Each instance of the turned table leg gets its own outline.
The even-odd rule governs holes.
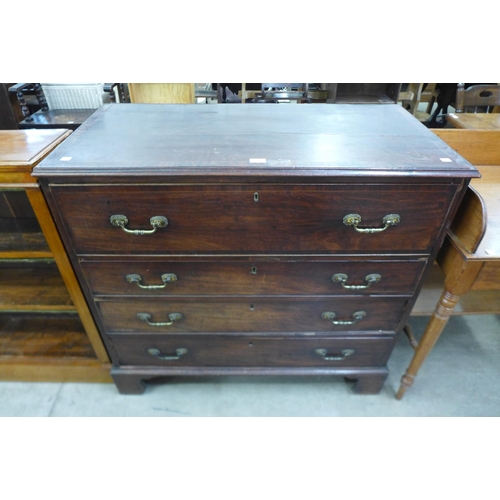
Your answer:
[[[442,294],[434,312],[425,331],[421,340],[415,350],[415,353],[410,364],[402,378],[400,387],[395,399],[401,399],[405,393],[406,389],[412,385],[419,369],[435,344],[439,338],[450,316],[460,297],[451,293],[445,289]]]
[[[396,395],[396,399],[400,400],[408,387],[412,385],[418,371],[440,336],[460,297],[469,291],[482,267],[483,262],[479,260],[471,260],[455,245],[451,241],[446,240],[438,256],[437,260],[445,275],[444,289],[423,335],[416,348],[410,364],[402,378],[400,387]]]

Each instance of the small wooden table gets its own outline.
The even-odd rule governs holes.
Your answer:
[[[464,129],[485,130],[500,130],[500,113],[450,113],[446,115],[446,120],[456,128]]]
[[[444,289],[419,344],[415,346],[415,353],[409,366],[402,378],[401,385],[396,398],[401,399],[408,387],[412,385],[418,371],[440,336],[458,302],[465,294],[477,291],[489,292],[483,296],[483,302],[488,301],[491,305],[481,304],[480,310],[468,312],[484,312],[489,307],[490,312],[500,312],[500,201],[498,194],[500,190],[500,131],[439,129],[434,131],[450,146],[479,169],[482,179],[473,179],[450,228],[446,239],[438,255],[437,261],[445,274]]]

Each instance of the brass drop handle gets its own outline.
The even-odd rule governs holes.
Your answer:
[[[319,348],[314,350],[315,354],[319,355],[323,360],[330,361],[341,361],[345,359],[345,358],[354,354],[356,350],[352,349],[342,349],[340,355],[328,355],[327,353],[327,349]]]
[[[365,277],[366,285],[346,285],[348,278],[347,274],[340,273],[336,273],[331,278],[334,283],[340,283],[343,288],[356,290],[369,288],[371,285],[380,281],[381,281],[381,275],[377,274],[369,274]]]
[[[331,321],[332,324],[337,325],[350,325],[354,324],[366,316],[366,311],[357,311],[352,314],[352,320],[336,320],[336,312],[323,312],[321,316],[324,319]]]
[[[184,348],[179,348],[175,350],[175,355],[162,355],[160,350],[155,348],[149,348],[148,350],[147,348],[147,353],[161,360],[166,361],[170,361],[179,360],[180,358],[188,353],[188,350]]]
[[[360,214],[349,214],[343,217],[343,223],[348,226],[353,226],[356,231],[362,233],[378,233],[386,230],[390,226],[394,226],[400,223],[401,219],[400,215],[396,214],[389,214],[383,217],[382,222],[385,226],[381,228],[362,228],[358,227],[362,220]]]
[[[157,230],[157,229],[166,227],[168,224],[168,219],[163,216],[154,216],[150,218],[150,223],[153,228],[152,230],[131,230],[124,227],[129,223],[128,218],[124,215],[111,215],[110,219],[110,223],[115,227],[119,227],[128,234],[141,235],[154,234]]]
[[[151,322],[152,316],[148,313],[141,312],[136,315],[138,319],[145,322],[149,325],[155,327],[171,326],[174,322],[183,319],[183,315],[180,313],[171,313],[168,315],[169,321],[167,322]]]
[[[125,279],[128,283],[135,284],[142,289],[162,289],[166,287],[168,283],[176,282],[178,278],[175,274],[171,273],[166,273],[160,276],[163,283],[162,285],[144,285],[140,282],[142,282],[142,277],[138,274],[129,274],[125,276]]]

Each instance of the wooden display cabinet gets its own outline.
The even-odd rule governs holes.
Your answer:
[[[72,132],[65,130],[4,130],[0,131],[0,380],[109,382],[109,359],[95,326],[39,186],[32,176],[32,168]]]

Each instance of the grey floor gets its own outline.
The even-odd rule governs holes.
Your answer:
[[[380,395],[357,395],[351,391],[351,385],[341,378],[327,377],[243,377],[175,378],[163,383],[150,383],[145,393],[139,396],[121,396],[113,384],[0,382],[0,416],[101,416],[213,417],[327,417],[342,416],[351,417],[382,416],[409,417],[438,416],[500,416],[500,315],[453,316],[438,342],[424,364],[414,384],[400,401],[394,399],[400,379],[411,359],[412,351],[406,338],[401,336],[388,364],[390,373]],[[418,338],[424,329],[429,317],[412,317],[410,322]]]

